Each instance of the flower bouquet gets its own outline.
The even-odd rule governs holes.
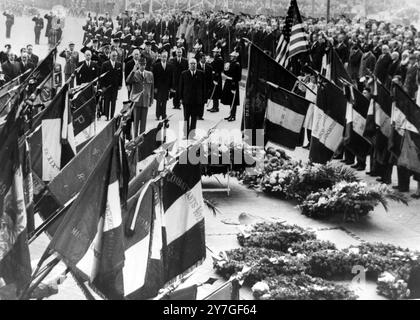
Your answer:
[[[304,274],[298,274],[296,275],[283,275],[266,279],[263,281],[255,284],[252,289],[254,296],[260,300],[354,300],[358,297],[347,286],[327,281],[319,278],[315,278]]]
[[[237,237],[240,244],[245,247],[258,247],[285,252],[289,249],[292,244],[309,240],[313,240],[316,238],[315,233],[295,225],[287,225],[280,223],[270,223],[262,222],[254,225],[242,231]]]
[[[312,193],[306,197],[306,198],[299,206],[303,214],[315,218],[329,218],[338,215],[343,215],[344,220],[349,221],[356,221],[365,216],[375,208],[378,204],[382,204],[387,211],[388,207],[388,200],[396,201],[408,204],[406,197],[400,193],[396,192],[385,185],[377,185],[369,186],[363,182],[347,182],[343,181],[336,184],[331,188]]]

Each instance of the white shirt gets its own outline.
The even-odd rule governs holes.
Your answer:
[[[115,68],[115,61],[110,60],[111,62],[112,68]]]
[[[166,63],[161,62],[163,63],[161,63],[163,69],[166,70]]]
[[[194,78],[194,74],[195,76],[196,71],[191,71],[191,74]]]

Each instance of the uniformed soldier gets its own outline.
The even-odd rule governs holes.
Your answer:
[[[70,42],[69,44],[69,48],[64,50],[60,53],[60,57],[64,58],[66,61],[64,69],[65,79],[66,82],[71,77],[79,63],[79,53],[75,50],[75,46],[74,42]],[[74,81],[71,81],[69,85],[71,89],[74,85]]]
[[[213,61],[211,62],[211,66],[213,69],[213,83],[215,86],[214,91],[212,97],[211,97],[213,101],[213,105],[211,109],[208,109],[208,111],[213,113],[215,112],[219,112],[219,101],[221,96],[222,88],[222,75],[224,68],[224,61],[221,55],[221,49],[217,47],[216,46],[213,50]]]
[[[42,17],[41,17],[39,13],[36,17],[33,17],[32,22],[33,20],[35,24],[34,28],[35,36],[35,44],[38,45],[39,45],[40,37],[41,32],[44,27],[44,22]]]

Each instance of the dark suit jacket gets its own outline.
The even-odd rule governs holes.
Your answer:
[[[170,62],[174,67],[173,80],[173,84],[176,89],[178,89],[179,85],[180,78],[183,71],[188,70],[188,60],[184,58],[182,58],[180,64],[178,61],[176,57],[170,60]]]
[[[131,57],[126,63],[125,65],[124,78],[126,82],[128,77],[134,68],[135,64],[135,62],[133,58]]]
[[[7,61],[2,64],[2,69],[5,77],[5,81],[8,82],[20,75],[20,68],[18,63],[11,63],[8,61]]]
[[[200,70],[204,72],[206,89],[206,99],[209,99],[212,93],[214,85],[213,82],[213,69],[211,65],[207,63],[205,63],[205,69],[204,71],[202,67],[200,62],[199,64],[198,62],[197,69]]]
[[[115,61],[115,68],[112,68],[112,64],[109,60],[105,62],[104,62],[101,69],[101,74],[108,72],[105,76],[101,78],[100,83],[101,88],[104,89],[108,87],[108,85],[112,87],[106,91],[110,94],[113,93],[118,92],[118,88],[122,86],[122,80],[123,76],[122,69],[122,64],[117,61],[116,63]]]
[[[155,95],[155,99],[161,101],[165,101],[169,99],[169,92],[173,87],[173,78],[174,68],[172,64],[168,62],[166,64],[166,69],[164,70],[162,66],[161,62],[153,64],[154,86],[155,90],[157,91]]]
[[[377,78],[378,78],[384,85],[388,77],[388,69],[391,63],[392,63],[392,59],[390,54],[385,54],[387,55],[382,54],[379,58],[376,64],[374,73]]]
[[[99,74],[99,68],[96,62],[92,61],[91,60],[90,65],[88,68],[86,61],[85,61],[80,64],[79,65],[80,69],[76,76],[76,81],[77,85],[80,85],[84,83],[88,83],[94,80]]]
[[[195,108],[189,111],[193,113],[198,113],[199,109],[201,105],[205,104],[206,100],[206,96],[205,77],[204,73],[200,70],[196,70],[195,76],[193,77],[190,70],[185,70],[187,71],[182,72],[180,79],[178,93],[179,91],[180,100],[182,101],[184,108]]]
[[[37,55],[33,54],[30,57],[28,54],[28,57],[30,61],[35,67],[37,66],[39,61],[39,57]]]
[[[19,62],[19,66],[20,74],[22,74],[26,72],[28,70],[34,70],[35,66],[30,62],[27,63],[25,67],[22,62]],[[29,71],[26,75],[22,77],[22,80],[25,80],[29,75],[31,71]]]
[[[349,60],[349,55],[350,53],[348,48],[346,44],[342,43],[343,44],[339,44],[336,49],[337,53],[341,60],[343,64],[347,63]]]

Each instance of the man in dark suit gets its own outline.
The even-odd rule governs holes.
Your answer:
[[[348,64],[350,52],[348,47],[345,42],[345,35],[343,34],[339,34],[338,39],[338,44],[336,48],[337,53],[341,60],[346,69]]]
[[[15,61],[15,56],[13,53],[9,52],[8,56],[8,60],[1,65],[4,75],[5,81],[8,82],[20,75],[20,70],[19,66]]]
[[[27,52],[29,61],[36,67],[38,65],[39,61],[39,57],[33,53],[33,46],[30,44],[28,44],[27,47]]]
[[[94,80],[98,75],[99,70],[96,62],[92,61],[92,54],[90,50],[86,50],[88,51],[85,51],[85,61],[84,61],[78,66],[79,71],[76,75],[76,85],[80,85],[84,83],[88,83]]]
[[[199,70],[203,71],[204,73],[205,78],[206,94],[205,98],[206,102],[210,99],[213,91],[214,86],[213,81],[213,70],[212,66],[208,63],[206,61],[206,56],[203,52],[198,55],[199,57],[199,62],[197,68]],[[203,116],[204,114],[204,105],[206,104],[202,104],[200,111],[198,115],[198,120],[204,120]]]
[[[376,65],[375,66],[374,75],[384,84],[386,83],[388,76],[388,69],[391,63],[392,63],[392,59],[390,54],[390,50],[388,46],[383,44],[382,49],[382,54],[377,61]]]
[[[118,92],[121,89],[122,85],[123,74],[122,69],[122,64],[117,61],[118,53],[116,50],[112,50],[110,54],[110,60],[105,62],[102,66],[101,70],[101,74],[107,73],[100,81],[100,86],[104,93],[104,112],[107,119],[108,120],[114,116],[115,109]]]
[[[176,90],[175,95],[173,99],[173,103],[174,109],[180,109],[180,94],[178,90],[179,88],[180,79],[182,72],[188,70],[188,60],[184,58],[183,57],[183,51],[180,47],[176,51],[176,57],[175,57],[171,59],[171,63],[174,67],[173,80],[173,85]]]
[[[28,71],[29,72],[24,76],[23,75],[21,80],[24,81],[28,76],[31,71],[29,71],[27,70],[34,70],[35,66],[29,61],[27,53],[23,53],[21,57],[21,61],[19,63],[20,74],[24,74],[24,73]]]
[[[166,51],[162,51],[160,58],[160,61],[153,65],[154,85],[154,96],[156,100],[156,117],[158,121],[162,116],[162,119],[166,119],[166,105],[169,98],[169,93],[172,88],[173,90],[173,76],[174,68],[171,64],[167,62],[168,58],[168,54]]]
[[[205,77],[204,72],[200,70],[197,70],[197,61],[193,58],[189,60],[189,69],[181,73],[179,84],[179,97],[183,105],[184,111],[184,131],[186,138],[190,138],[190,132],[193,136],[196,128],[197,117],[200,112],[201,105],[205,103],[206,96]]]

